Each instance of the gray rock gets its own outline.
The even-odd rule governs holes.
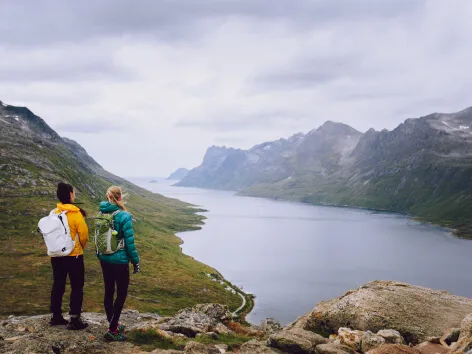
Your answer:
[[[460,322],[467,314],[472,312],[472,300],[463,297],[455,296],[443,291],[437,291],[430,289],[393,281],[373,281],[355,290],[350,291],[340,298],[320,303],[307,315],[300,318],[287,328],[297,327],[320,333],[335,333],[341,327],[351,326],[359,330],[376,332],[386,328],[397,330],[408,343],[418,344],[430,336],[441,336],[446,329],[459,326]]]
[[[377,334],[384,338],[386,342],[386,343],[397,344],[405,344],[404,340],[400,333],[398,331],[390,329],[384,329],[386,330],[381,330],[377,332]]]
[[[209,346],[201,343],[191,341],[187,343],[185,347],[184,352],[188,354],[220,354],[220,353],[219,349],[218,349],[213,346]]]
[[[228,334],[233,332],[227,327],[223,324],[222,323],[218,323],[215,327],[215,332],[218,334]]]
[[[160,325],[161,329],[177,333],[181,333],[189,337],[194,337],[199,333],[211,332],[220,322],[231,318],[231,314],[229,311],[227,306],[216,304],[199,304],[190,309],[185,309],[180,311],[173,317],[166,319],[164,323]]]
[[[264,341],[252,340],[250,341],[245,343],[241,346],[239,354],[282,354],[285,353],[278,349],[268,347]]]
[[[267,318],[263,320],[259,328],[260,328],[260,330],[266,333],[271,334],[279,331],[283,328],[282,327],[279,321],[278,321],[273,318]]]
[[[316,346],[316,349],[315,353],[318,354],[356,354],[356,353],[352,348],[342,345],[331,343],[327,343],[329,344],[321,344]]]
[[[315,347],[320,344],[324,344],[329,342],[328,339],[324,338],[318,334],[308,331],[300,329],[293,329],[289,331],[284,330],[271,335],[267,342],[268,346],[282,350],[291,353],[315,353]]]
[[[368,331],[362,335],[361,342],[361,351],[365,353],[382,345],[386,343],[386,342],[385,338],[377,334],[373,334],[372,332]]]

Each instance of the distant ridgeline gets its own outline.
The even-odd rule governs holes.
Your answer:
[[[182,254],[180,247],[181,240],[175,236],[175,232],[196,229],[203,219],[186,203],[147,191],[105,170],[75,141],[61,137],[40,118],[26,108],[7,105],[0,101],[0,280],[3,286],[0,295],[0,314],[47,313],[51,279],[50,266],[42,238],[36,231],[39,218],[47,214],[57,203],[56,191],[57,183],[63,181],[72,184],[77,189],[77,202],[94,217],[98,210],[98,202],[104,199],[107,188],[113,184],[123,186],[128,194],[128,207],[133,216],[137,244],[142,260],[142,270],[126,304],[138,309],[171,313],[193,304],[207,302],[217,302],[229,305],[233,310],[240,306],[241,300],[239,296],[228,291],[221,285],[212,281],[205,275],[217,271]],[[98,310],[102,301],[102,282],[99,267],[92,244],[86,249],[86,303],[84,307],[89,310]],[[92,236],[93,224],[88,223]]]
[[[322,204],[349,206],[408,213],[425,220],[453,228],[457,234],[472,239],[472,107],[457,113],[443,114],[436,113],[416,119],[408,119],[393,130],[376,131],[371,129],[364,134],[347,125],[330,121],[305,135],[300,133],[289,138],[261,144],[247,150],[218,147],[209,148],[200,166],[192,170],[178,185],[222,189],[238,190],[241,194]]]
[[[180,181],[181,180],[186,177],[189,171],[188,169],[184,168],[179,168],[170,175],[167,179],[168,180]]]

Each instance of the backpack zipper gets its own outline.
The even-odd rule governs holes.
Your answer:
[[[62,217],[60,214],[58,217],[60,220],[64,228],[65,232],[65,234],[67,234],[67,230],[62,219]]]

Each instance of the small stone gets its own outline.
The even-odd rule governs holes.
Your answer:
[[[279,321],[278,321],[273,318],[265,318],[267,319],[263,320],[260,326],[260,330],[266,333],[271,334],[279,331],[283,328],[282,327]]]
[[[229,345],[223,344],[217,344],[213,346],[218,349],[220,352],[221,353],[225,353],[227,352],[229,347],[227,346]]]
[[[339,328],[338,333],[338,338],[341,344],[349,347],[355,350],[356,351],[360,351],[361,349],[361,339],[364,334],[364,332],[355,330],[351,330],[350,328]]]
[[[364,353],[381,346],[381,345],[385,344],[386,340],[381,336],[377,334],[373,334],[372,332],[368,331],[363,334],[363,335],[361,339],[361,349]]]
[[[204,344],[192,341],[191,341],[187,343],[185,347],[184,352],[188,354],[220,354],[220,350],[212,346],[208,346]]]
[[[386,330],[381,330],[377,332],[377,335],[379,335],[385,339],[386,343],[397,344],[405,344],[405,342],[403,338],[399,332],[395,330],[391,329],[384,329]]]
[[[330,343],[326,344],[321,344],[317,346],[316,347],[316,353],[319,354],[356,354],[356,352],[351,348],[347,346],[335,344],[333,343]]]
[[[232,332],[232,331],[223,324],[222,323],[218,323],[215,328],[215,332],[219,334],[228,334]]]

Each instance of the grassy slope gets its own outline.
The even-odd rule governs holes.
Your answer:
[[[11,141],[0,141],[0,175],[2,186],[0,197],[0,296],[0,315],[47,313],[52,279],[50,263],[42,238],[36,231],[38,220],[56,206],[55,185],[62,180],[78,187],[78,201],[93,216],[98,210],[98,203],[111,183],[124,185],[129,195],[128,207],[135,220],[136,243],[142,262],[142,273],[132,276],[127,307],[150,312],[156,311],[162,314],[172,314],[182,308],[205,302],[216,302],[228,305],[233,311],[240,306],[241,298],[225,290],[223,286],[207,277],[204,273],[215,273],[215,270],[181,253],[179,245],[182,241],[173,234],[178,231],[196,229],[203,219],[188,204],[149,192],[117,177],[104,172],[101,177],[90,170],[63,145],[44,144],[41,149],[32,141],[13,136]],[[85,252],[86,272],[85,301],[83,308],[88,311],[101,311],[103,293],[101,271],[91,243]],[[68,295],[65,295],[63,309],[67,310]],[[88,220],[90,229],[94,222]]]

